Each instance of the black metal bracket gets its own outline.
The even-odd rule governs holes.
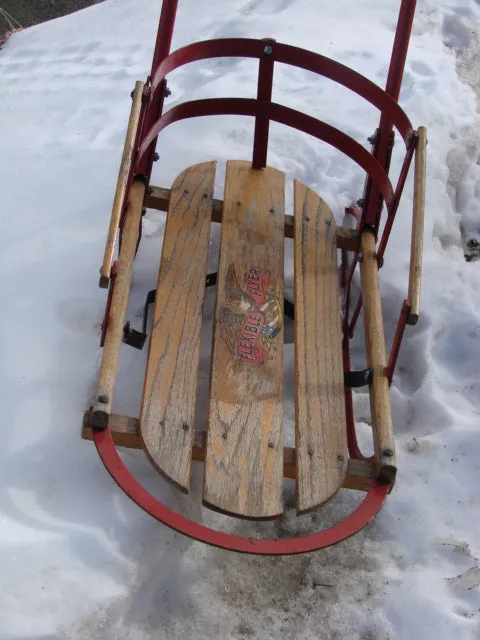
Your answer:
[[[125,323],[123,331],[123,342],[128,345],[137,349],[141,350],[146,342],[147,334],[148,314],[149,306],[155,302],[156,296],[156,290],[152,290],[148,292],[143,312],[143,317],[142,332],[134,329],[129,321]],[[213,286],[217,283],[217,273],[211,273],[206,276],[205,285],[206,287]]]
[[[124,327],[123,334],[123,342],[137,349],[141,350],[145,343],[147,335],[148,311],[150,304],[154,303],[156,295],[156,290],[150,290],[147,295],[143,313],[143,331],[141,332],[136,330],[131,327],[131,323],[127,321]]]
[[[345,388],[357,388],[365,386],[370,386],[373,378],[373,370],[370,368],[358,371],[348,371],[344,372],[344,384]]]
[[[294,320],[294,303],[289,300],[286,298],[284,298],[284,315],[292,320]]]
[[[214,286],[217,284],[217,275],[219,275],[215,272],[213,273],[207,274],[205,282],[205,286],[207,287]]]

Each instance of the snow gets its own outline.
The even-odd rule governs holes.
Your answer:
[[[148,517],[121,493],[106,474],[91,444],[80,439],[81,415],[92,399],[100,359],[99,334],[106,293],[96,287],[134,82],[149,72],[160,2],[110,1],[14,35],[0,52],[0,173],[2,200],[0,288],[3,296],[0,383],[3,426],[0,456],[0,640],[196,638],[257,638],[446,639],[480,637],[480,503],[478,498],[480,386],[480,262],[464,260],[466,242],[480,238],[480,193],[478,117],[479,4],[473,0],[419,0],[400,101],[415,126],[428,126],[428,174],[422,314],[417,327],[408,327],[391,393],[399,469],[397,485],[374,523],[355,537],[331,549],[294,558],[251,558],[208,548],[177,535]],[[230,0],[228,5],[213,0],[181,1],[173,47],[204,38],[227,36],[271,37],[334,57],[384,86],[400,0],[316,2],[305,0]],[[220,197],[225,160],[250,157],[252,123],[244,117],[178,123],[161,135],[153,183],[168,186],[183,168],[198,161],[218,158],[217,193]],[[269,164],[309,184],[326,199],[340,222],[345,208],[360,196],[364,178],[350,161],[328,147],[280,126],[273,126]],[[365,144],[377,124],[377,111],[328,81],[284,66],[276,73],[275,100],[325,119]],[[201,470],[196,467],[193,502],[164,483],[139,452],[125,452],[124,459],[143,484],[188,516],[241,533],[295,533],[317,529],[352,509],[358,498],[345,490],[318,516],[289,517],[281,524],[233,523],[198,506]],[[195,96],[254,95],[256,64],[235,59],[193,64],[171,75],[169,106]],[[409,179],[382,271],[382,293],[388,346],[406,292],[413,185]],[[155,286],[165,215],[150,210],[145,218],[144,239],[136,263],[129,317],[138,319],[146,290]],[[119,414],[138,415],[146,354],[123,350],[114,408]],[[366,394],[355,394],[356,418],[369,421]],[[292,423],[293,394],[291,384],[286,394],[286,415]],[[287,380],[292,380],[292,345],[286,345]],[[398,175],[402,149],[397,142],[392,171]],[[209,268],[214,268],[218,234],[214,231]],[[209,364],[202,358],[201,387],[205,391]],[[205,314],[211,321],[213,300],[209,293]],[[292,277],[291,253],[286,256],[286,274]],[[369,428],[362,424],[362,446]]]

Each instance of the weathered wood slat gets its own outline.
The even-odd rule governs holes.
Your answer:
[[[408,301],[410,305],[410,311],[408,319],[408,324],[413,325],[417,323],[419,317],[423,254],[424,217],[425,201],[426,179],[426,154],[427,136],[425,127],[419,127],[418,132],[418,141],[415,153],[415,173],[414,194],[411,249],[408,297]]]
[[[111,305],[102,357],[92,418],[92,423],[98,427],[105,427],[108,423],[108,418],[111,411],[115,382],[123,336],[123,331],[133,271],[133,264],[137,243],[145,186],[144,182],[140,180],[135,180],[132,185],[123,229],[122,242],[118,263],[118,270]]]
[[[188,490],[190,479],[191,453],[194,435],[194,425],[202,317],[216,162],[205,162],[188,168],[176,180],[172,188],[162,251],[140,419],[140,430],[145,450],[156,467],[170,480],[184,490]]]
[[[153,186],[145,196],[144,203],[145,207],[167,212],[170,195],[170,190],[162,187]],[[338,248],[350,251],[356,250],[358,237],[356,230],[343,227],[336,227],[336,239]],[[222,221],[223,201],[218,199],[214,199],[212,210],[212,221],[219,223]],[[290,215],[284,215],[284,233],[285,237],[293,238],[294,217]]]
[[[388,377],[386,366],[386,356],[382,309],[380,293],[375,236],[369,231],[363,231],[361,238],[361,246],[363,257],[361,264],[361,286],[364,311],[364,318],[365,338],[368,367],[373,369],[373,376],[370,388],[370,401],[376,468],[379,481],[393,483],[397,471]]]
[[[295,229],[294,245],[295,293],[295,360],[297,512],[305,512],[327,501],[342,487],[347,470],[347,450],[345,404],[341,340],[342,342],[335,222],[332,213],[319,196],[299,181],[295,181],[294,193]]]
[[[99,286],[106,289],[108,286],[115,248],[115,244],[120,220],[124,205],[128,178],[130,172],[135,140],[140,119],[143,90],[144,86],[143,82],[137,81],[133,93],[131,110],[125,140],[123,152],[116,187],[102,266],[100,270],[100,279]]]
[[[109,426],[116,446],[141,450],[142,446],[138,428],[138,419],[130,417],[112,414],[109,421]],[[343,488],[365,491],[370,490],[372,478],[372,464],[366,461],[356,460],[348,460],[348,471],[344,481]],[[192,453],[192,460],[201,462],[205,461],[205,443],[206,435],[204,431],[195,431]],[[296,478],[295,448],[284,447],[284,453],[283,474],[285,478]],[[93,431],[90,425],[90,411],[85,411],[82,428],[82,438],[89,441],[93,440]]]
[[[209,419],[203,500],[205,504],[217,510],[249,518],[271,518],[282,515],[283,419],[283,295],[284,198],[285,175],[271,168],[253,170],[249,162],[232,161],[227,163],[222,231],[219,263],[210,395]]]

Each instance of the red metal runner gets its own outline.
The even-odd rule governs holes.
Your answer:
[[[109,429],[102,431],[94,430],[94,441],[98,452],[106,468],[119,487],[139,506],[156,519],[173,529],[187,536],[213,546],[243,553],[263,555],[288,555],[308,552],[327,547],[342,541],[356,533],[370,522],[380,509],[391,486],[373,483],[372,487],[358,508],[344,520],[327,529],[305,536],[287,539],[262,539],[243,537],[217,531],[188,519],[167,507],[148,492],[130,473],[119,456]]]

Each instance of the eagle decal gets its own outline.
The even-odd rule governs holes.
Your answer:
[[[219,310],[218,318],[220,333],[229,350],[235,358],[249,364],[260,365],[267,360],[273,359],[276,349],[275,337],[280,333],[283,322],[283,312],[278,293],[272,280],[270,272],[264,268],[252,267],[246,270],[243,289],[239,284],[234,266],[230,265],[227,272],[225,287],[225,298],[224,303]]]

